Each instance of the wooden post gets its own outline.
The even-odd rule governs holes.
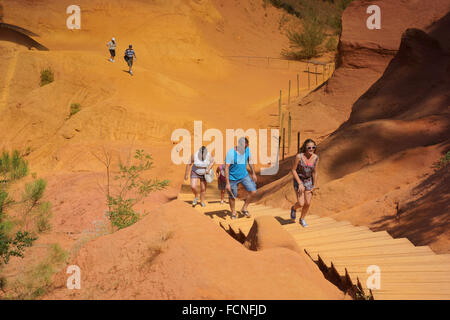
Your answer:
[[[281,97],[279,100],[279,127],[281,131],[281,116],[282,112]]]
[[[317,65],[315,65],[315,84],[317,87],[318,83],[318,78],[317,69]]]
[[[299,74],[297,74],[297,95],[299,98],[300,87],[300,83]]]
[[[282,160],[284,160],[285,156],[285,128],[283,128],[283,143],[282,156]]]
[[[290,100],[291,90],[291,80],[289,80],[289,85],[288,100],[288,104],[290,104]]]
[[[300,149],[300,132],[298,132],[297,135],[297,153],[299,153]]]
[[[310,88],[310,78],[309,65],[307,65],[307,69],[308,79],[308,91]]]
[[[288,153],[290,152],[291,140],[291,123],[292,121],[291,114],[289,111],[288,126]]]
[[[323,84],[325,81],[325,65],[322,65],[322,70],[323,68],[322,72]]]
[[[267,59],[268,67],[270,64],[270,58],[268,56]]]

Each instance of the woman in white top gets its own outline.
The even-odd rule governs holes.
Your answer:
[[[185,180],[189,179],[189,170],[192,164],[191,175],[191,188],[194,195],[194,199],[192,205],[195,207],[198,202],[198,194],[200,193],[200,203],[202,207],[205,207],[206,205],[204,198],[207,186],[207,182],[204,176],[214,165],[214,160],[213,158],[205,146],[202,146],[198,152],[194,153],[191,157],[190,163],[186,165]],[[200,182],[200,192],[198,190],[198,185]]]

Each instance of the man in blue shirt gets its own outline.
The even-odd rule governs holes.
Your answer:
[[[247,209],[247,208],[252,198],[256,193],[256,183],[257,179],[253,164],[251,162],[251,157],[248,140],[249,139],[243,137],[238,140],[238,146],[229,150],[227,153],[225,161],[226,191],[227,190],[229,194],[229,201],[232,214],[232,219],[236,219],[235,202],[238,192],[238,185],[242,184],[248,192],[248,196],[245,201],[244,205],[241,210],[242,213],[248,217],[251,217]],[[251,179],[247,170],[247,165],[250,166],[252,173],[252,177]]]

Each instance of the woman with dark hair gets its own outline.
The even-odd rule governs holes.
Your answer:
[[[189,170],[192,164],[191,175],[190,174],[191,182],[191,188],[194,195],[194,199],[192,204],[195,208],[199,200],[198,195],[200,193],[200,203],[202,207],[205,207],[206,205],[204,198],[207,186],[207,182],[205,178],[205,174],[208,173],[215,163],[213,158],[204,145],[199,150],[191,156],[190,163],[186,165],[185,180],[188,180],[189,176]],[[200,192],[198,190],[198,184],[200,184]]]
[[[295,220],[296,218],[296,210],[301,207],[302,210],[299,222],[303,227],[308,226],[304,220],[310,206],[313,194],[313,190],[317,187],[317,169],[319,158],[315,153],[316,149],[316,143],[311,139],[307,139],[303,144],[301,148],[300,153],[296,155],[291,172],[292,171],[294,187],[297,197],[297,201],[291,208],[291,218]]]

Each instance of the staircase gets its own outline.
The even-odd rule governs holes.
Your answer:
[[[226,203],[221,205],[216,182],[208,185],[206,196],[207,206],[203,208],[198,204],[195,209],[210,217],[212,221],[221,227],[240,242],[244,241],[249,232],[255,217],[269,215],[277,219],[285,230],[290,233],[301,248],[314,260],[329,279],[337,280],[339,286],[347,288],[351,287],[356,288],[362,298],[387,300],[406,299],[410,300],[419,299],[432,299],[445,300],[450,299],[450,254],[436,254],[427,246],[414,246],[407,238],[394,239],[385,231],[374,232],[363,226],[355,226],[345,221],[337,221],[329,217],[322,217],[315,215],[308,215],[306,219],[308,226],[304,229],[298,222],[292,223],[289,211],[251,203],[249,210],[251,218],[244,217],[239,211],[243,204],[242,200],[236,200],[236,208],[238,212],[238,219],[232,220],[227,197],[225,196]],[[367,271],[368,266],[379,266],[380,274],[380,287],[376,289],[367,281],[370,275]],[[191,203],[193,199],[193,195],[188,184],[183,186],[177,199]]]

